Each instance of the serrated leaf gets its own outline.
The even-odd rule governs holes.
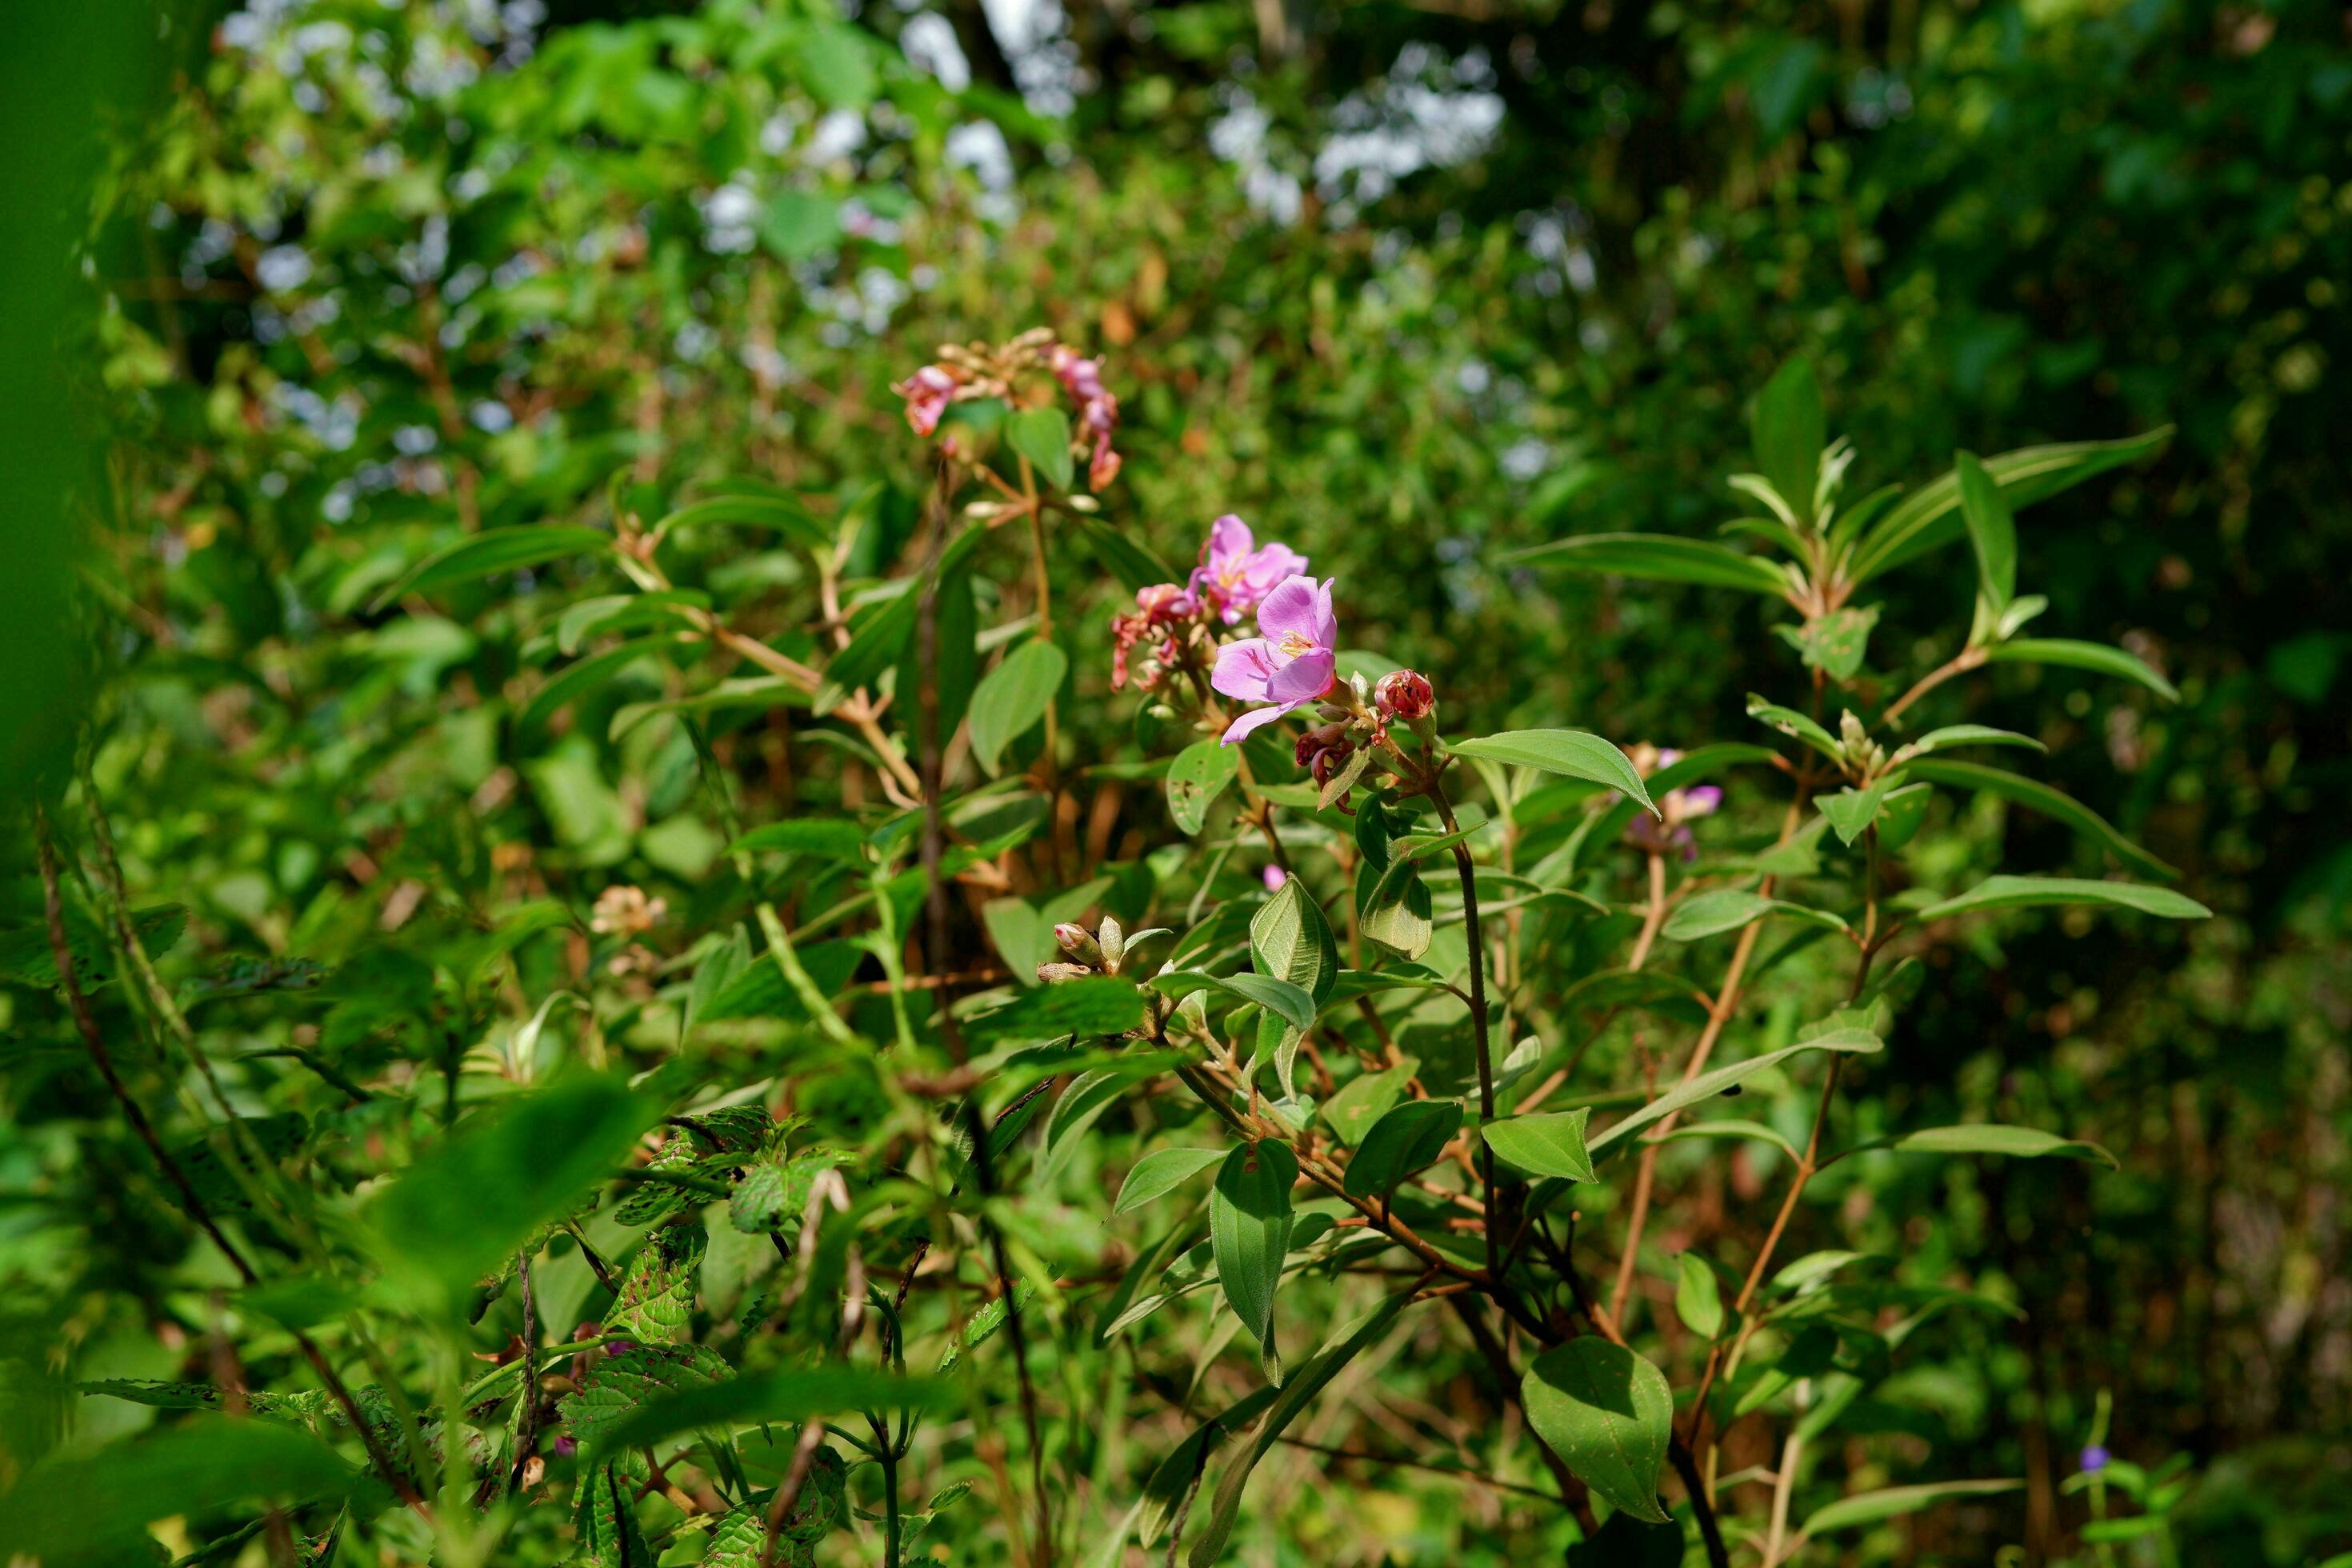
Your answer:
[[[1655,1524],[1668,1520],[1657,1499],[1657,1484],[1667,1449],[1674,1408],[1667,1383],[1656,1367],[1624,1346],[1588,1333],[1538,1356],[1521,1384],[1522,1401],[1530,1426],[1594,1493],[1625,1513]]]
[[[735,1370],[712,1348],[692,1343],[646,1343],[592,1357],[590,1369],[578,1390],[562,1397],[558,1411],[571,1436],[584,1445],[598,1444],[623,1421],[654,1401],[684,1390],[709,1386],[733,1378]]]
[[[604,1318],[606,1331],[651,1344],[677,1344],[687,1337],[701,1262],[708,1242],[707,1234],[697,1226],[673,1225],[653,1232],[626,1265],[613,1304]]]
[[[1013,650],[978,682],[970,699],[970,734],[972,755],[992,776],[998,772],[1003,749],[1041,722],[1067,673],[1067,658],[1056,645],[1044,638],[1033,638]]]
[[[1532,1175],[1590,1183],[1598,1180],[1584,1139],[1591,1107],[1581,1107],[1564,1111],[1534,1113],[1486,1122],[1480,1132],[1488,1148],[1511,1165]]]
[[[1455,754],[1531,767],[1604,784],[1624,795],[1658,815],[1638,770],[1619,748],[1599,736],[1575,730],[1523,730],[1454,742],[1449,749]]]
[[[1298,1175],[1297,1161],[1286,1144],[1264,1141],[1235,1148],[1224,1156],[1210,1202],[1212,1243],[1221,1289],[1246,1331],[1258,1342],[1268,1381],[1280,1385],[1284,1373],[1275,1341],[1274,1321],[1276,1299],[1293,1223],[1291,1189]]]
[[[775,1233],[803,1218],[814,1183],[820,1173],[849,1163],[846,1155],[831,1148],[817,1147],[789,1155],[780,1151],[767,1154],[747,1166],[730,1200],[730,1224],[745,1233]]]
[[[2206,907],[2170,889],[2127,882],[2061,878],[1994,876],[1959,896],[1928,906],[1918,917],[1925,921],[1986,910],[2053,906],[2085,905],[2116,908],[2168,919],[2204,919],[2211,914]]]
[[[1214,740],[1202,740],[1188,746],[1170,763],[1164,780],[1171,815],[1178,829],[1190,837],[1200,833],[1211,805],[1237,775],[1241,754],[1238,747],[1228,747]]]
[[[1154,1151],[1139,1160],[1125,1177],[1111,1212],[1115,1215],[1124,1214],[1145,1205],[1166,1194],[1211,1165],[1220,1163],[1228,1154],[1224,1150],[1182,1148]]]
[[[1345,1171],[1344,1190],[1350,1197],[1370,1198],[1387,1193],[1407,1175],[1433,1163],[1461,1126],[1463,1109],[1455,1100],[1406,1100],[1392,1107],[1365,1132]]]

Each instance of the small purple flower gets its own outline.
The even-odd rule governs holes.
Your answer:
[[[552,1445],[554,1452],[560,1457],[568,1458],[575,1455],[578,1448],[578,1444],[575,1438],[567,1434],[557,1436]]]
[[[1627,826],[1626,837],[1637,847],[1655,855],[1677,851],[1685,861],[1696,858],[1696,840],[1688,824],[1720,808],[1722,790],[1711,784],[1664,791],[1656,799],[1663,821],[1641,816]],[[1657,749],[1645,743],[1633,748],[1629,756],[1644,777],[1675,764],[1684,754],[1676,749]]]
[[[1287,874],[1281,867],[1269,863],[1263,868],[1262,879],[1265,889],[1270,892],[1278,891],[1287,881]]]
[[[1224,744],[1235,744],[1255,731],[1323,695],[1336,677],[1336,620],[1329,578],[1319,584],[1305,575],[1291,575],[1266,595],[1259,609],[1259,637],[1229,643],[1220,648],[1211,682],[1218,692],[1244,701],[1274,704],[1243,713],[1233,721],[1222,738]]]
[[[1228,625],[1237,624],[1286,578],[1306,572],[1307,560],[1281,542],[1257,546],[1252,529],[1236,515],[1225,514],[1213,521],[1188,584],[1192,591]]]
[[[2095,1473],[2106,1468],[2112,1457],[2108,1449],[2101,1446],[2095,1445],[2083,1449],[2079,1457],[2080,1469],[2085,1473]]]

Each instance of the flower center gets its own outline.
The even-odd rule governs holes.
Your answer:
[[[1276,646],[1277,649],[1286,657],[1295,658],[1314,651],[1316,645],[1303,634],[1294,631],[1285,634]]]

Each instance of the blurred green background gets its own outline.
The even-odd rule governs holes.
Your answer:
[[[356,857],[465,855],[465,821],[514,818],[558,866],[619,868],[685,901],[716,846],[665,826],[664,779],[566,804],[584,741],[505,770],[488,707],[526,658],[504,616],[375,624],[362,610],[435,528],[585,516],[617,468],[649,484],[751,471],[817,490],[887,479],[879,513],[903,530],[924,477],[887,387],[944,340],[1003,337],[1039,322],[1101,351],[1129,421],[1113,521],[1180,560],[1213,515],[1234,510],[1340,576],[1351,641],[1423,668],[1478,725],[1594,722],[1665,745],[1740,734],[1742,694],[1787,679],[1792,660],[1747,598],[1511,571],[1504,551],[1574,531],[1713,532],[1745,448],[1745,400],[1791,352],[1812,356],[1858,456],[1851,493],[1943,472],[1954,453],[2178,428],[2162,456],[2033,507],[2021,519],[2024,572],[2070,634],[2129,647],[2180,687],[2179,705],[2063,670],[2004,670],[1974,689],[1966,715],[2043,739],[2050,778],[2177,866],[2219,919],[2162,932],[2048,921],[2037,939],[1969,947],[1872,1083],[1891,1107],[2057,1124],[2113,1148],[2126,1172],[2093,1182],[2060,1162],[1920,1170],[1908,1189],[1845,1188],[1842,1218],[1882,1249],[1931,1250],[2036,1309],[1917,1392],[1976,1473],[2035,1475],[2018,1537],[2036,1560],[2070,1549],[2058,1484],[2108,1389],[2119,1456],[2195,1462],[2184,1521],[2196,1563],[2303,1563],[2352,1530],[2351,1053],[2352,534],[2352,44],[2341,5],[1877,0],[1737,5],[1487,0],[799,5],[782,0],[324,0],[171,9],[20,0],[0,27],[19,218],[6,234],[7,765],[28,786],[70,717],[95,704],[135,883],[189,907],[200,951],[289,952],[369,924],[341,889]],[[66,1228],[38,1205],[0,1212],[0,1283],[16,1313],[136,1340],[137,1227]],[[0,1190],[54,1169],[80,1092],[25,1071],[0,1118]],[[1948,552],[1885,582],[1888,627],[1948,624],[1969,602],[1965,561]],[[2057,826],[1980,811],[1958,825],[2043,869],[2079,853]],[[72,634],[58,611],[66,532],[83,534],[96,633]],[[1,913],[29,921],[38,890],[16,835]],[[1129,743],[1099,701],[1076,744],[1113,757]]]

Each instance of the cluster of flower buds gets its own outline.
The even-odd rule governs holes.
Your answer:
[[[1625,827],[1625,840],[1647,853],[1660,855],[1675,854],[1686,862],[1696,858],[1696,842],[1689,823],[1715,812],[1721,805],[1722,790],[1709,784],[1663,791],[1655,798],[1660,818],[1638,814]],[[1677,763],[1684,753],[1675,749],[1661,749],[1644,742],[1632,748],[1627,756],[1644,777]]]
[[[1059,342],[1050,329],[1037,327],[999,346],[980,342],[941,345],[936,362],[924,365],[891,389],[905,400],[908,422],[917,436],[930,438],[951,405],[984,399],[1014,400],[1015,387],[1026,377],[1049,374],[1075,406],[1073,451],[1087,453],[1089,488],[1100,491],[1118,475],[1122,459],[1111,445],[1119,419],[1118,401],[1103,384],[1099,358],[1085,358]]]
[[[1149,585],[1136,592],[1136,609],[1117,616],[1112,620],[1113,649],[1112,690],[1119,690],[1132,679],[1138,689],[1149,692],[1158,688],[1168,668],[1175,664],[1185,636],[1183,627],[1198,615],[1199,605],[1193,595],[1171,583]],[[1134,646],[1150,637],[1157,637],[1153,649],[1142,661],[1130,665]]]
[[[1888,759],[1885,748],[1869,737],[1866,726],[1850,709],[1842,712],[1840,727],[1841,748],[1849,765],[1859,778],[1867,779],[1883,770]]]
[[[1155,935],[1169,934],[1163,927],[1126,935],[1115,919],[1106,914],[1095,931],[1068,921],[1055,927],[1055,937],[1066,958],[1038,965],[1037,979],[1050,984],[1096,975],[1118,975],[1133,945]]]

